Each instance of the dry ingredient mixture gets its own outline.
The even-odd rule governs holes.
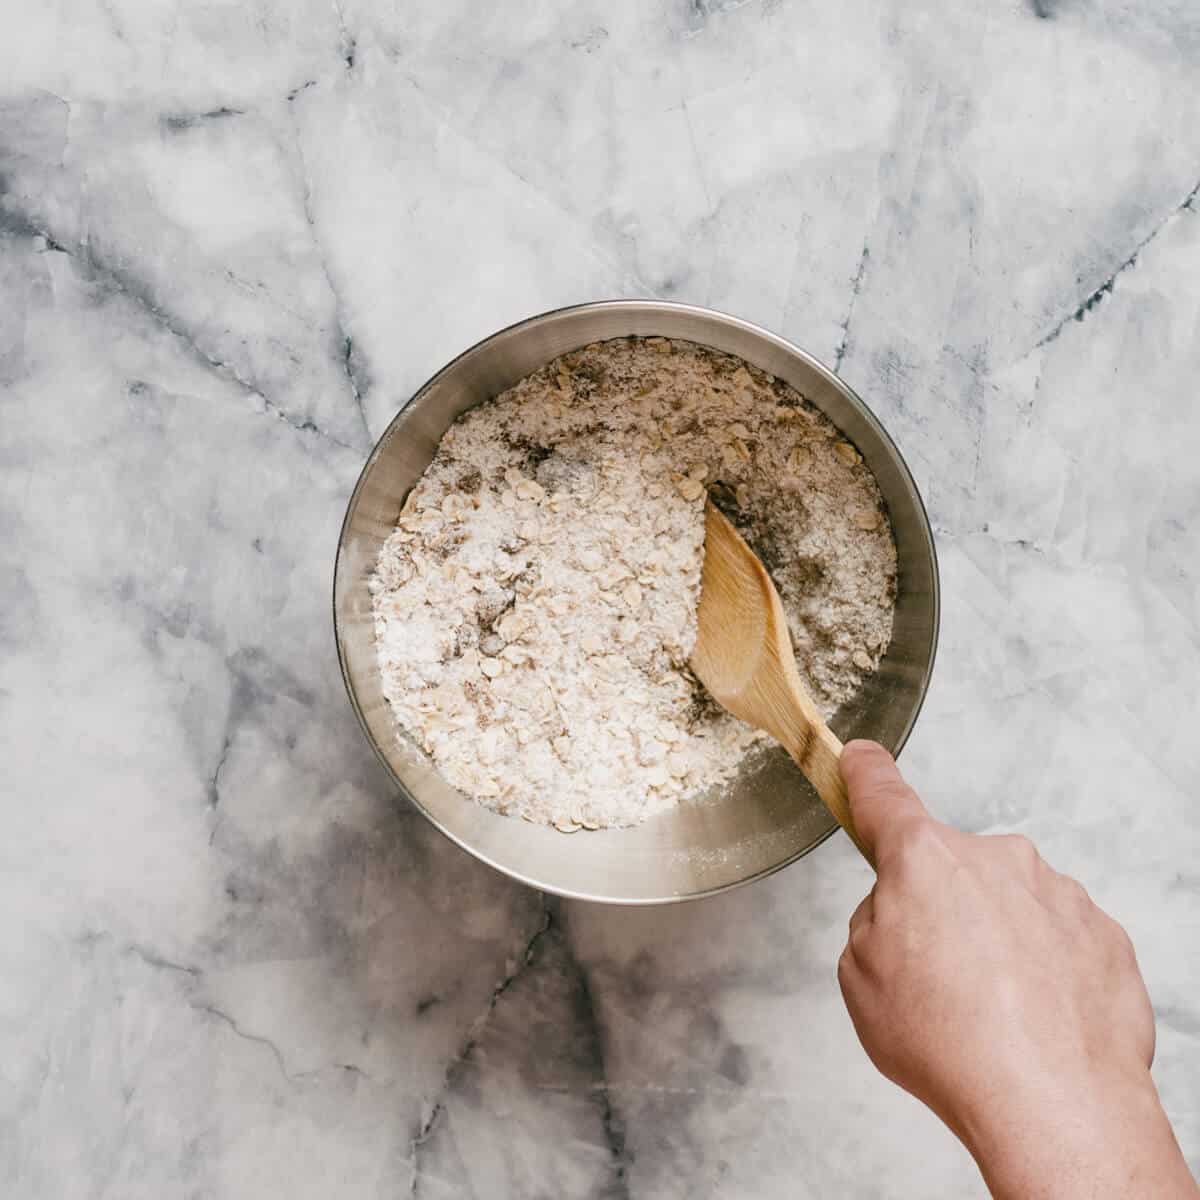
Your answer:
[[[782,596],[803,677],[827,716],[852,696],[880,660],[890,641],[896,584],[895,548],[875,481],[853,446],[791,387],[735,358],[683,341],[626,338],[592,345],[559,358],[458,420],[447,432],[382,550],[371,586],[384,691],[397,718],[453,785],[491,808],[569,831],[629,825],[729,777],[762,736],[717,708],[685,666],[696,637],[706,494],[723,509],[764,562]]]

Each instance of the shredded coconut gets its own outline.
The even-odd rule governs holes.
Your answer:
[[[828,717],[879,664],[891,637],[896,567],[894,544],[875,481],[852,445],[792,388],[737,359],[681,340],[627,338],[588,346],[557,359],[458,420],[446,433],[384,546],[370,584],[384,692],[396,716],[451,784],[490,807],[568,831],[634,824],[729,777],[762,736],[717,708],[685,665],[695,642],[707,494],[727,513],[765,563],[782,597],[803,677]]]

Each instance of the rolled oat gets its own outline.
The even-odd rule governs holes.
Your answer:
[[[729,777],[761,736],[715,707],[686,666],[696,634],[706,494],[727,512],[770,570],[787,612],[801,672],[827,716],[850,697],[878,663],[890,639],[895,590],[895,550],[876,484],[855,448],[793,389],[737,359],[684,342],[652,337],[594,344],[561,357],[461,418],[448,430],[381,553],[371,586],[384,691],[398,721],[430,755],[447,781],[490,807],[567,831],[633,824]]]

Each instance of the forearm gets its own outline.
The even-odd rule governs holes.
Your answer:
[[[959,1133],[977,1162],[994,1198],[1004,1200],[1195,1200],[1200,1191],[1190,1173],[1147,1071],[1143,1076],[1080,1089],[1049,1084],[1036,1099],[1022,1106],[1006,1105],[990,1116],[965,1122]]]

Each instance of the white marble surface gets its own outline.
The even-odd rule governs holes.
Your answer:
[[[870,880],[843,837],[772,880],[705,904],[633,913],[546,902],[454,850],[394,800],[352,720],[333,661],[328,598],[336,528],[365,451],[415,385],[460,348],[514,318],[586,297],[652,294],[706,303],[765,323],[838,366],[892,429],[920,480],[938,530],[945,598],[942,657],[905,766],[939,812],[968,829],[1024,829],[1131,929],[1160,1019],[1156,1077],[1192,1166],[1200,1168],[1200,413],[1195,394],[1200,362],[1200,25],[1193,0],[841,0],[647,0],[641,3],[69,0],[5,7],[0,60],[0,1172],[5,1197],[981,1197],[971,1162],[931,1116],[873,1073],[855,1040],[833,977],[846,919]]]

